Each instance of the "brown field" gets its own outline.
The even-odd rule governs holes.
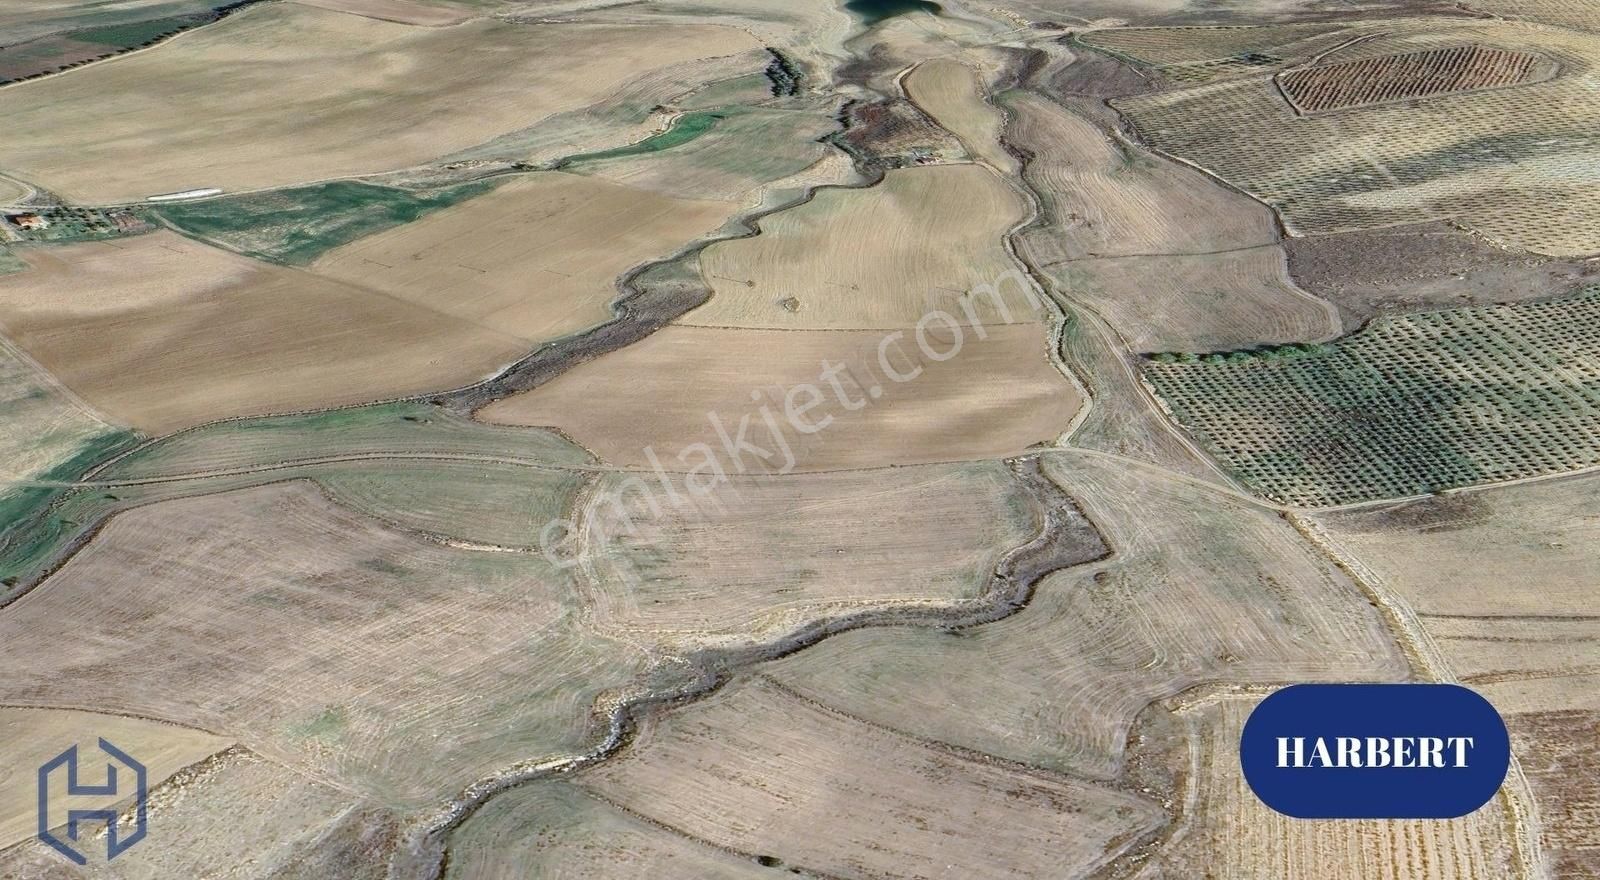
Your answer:
[[[589,744],[591,706],[602,691],[628,683],[647,663],[638,649],[581,631],[576,619],[574,591],[564,576],[532,554],[459,552],[399,534],[329,502],[308,483],[294,482],[157,504],[120,514],[58,572],[0,614],[0,703],[43,706],[88,705],[171,720],[231,735],[255,751],[391,804],[428,803],[456,792],[462,785],[518,761],[582,751]]]
[[[0,707],[0,785],[0,850],[36,834],[38,806],[37,769],[76,743],[86,782],[97,784],[104,781],[104,771],[93,772],[101,755],[97,741],[102,737],[146,765],[151,788],[180,770],[229,747],[231,740],[200,731],[150,720],[80,711]],[[0,877],[8,875],[0,856]],[[65,796],[63,781],[60,790],[53,793]]]
[[[1247,348],[1262,344],[1318,340],[1336,335],[1341,328],[1333,307],[1299,290],[1287,276],[1282,249],[1275,245],[1214,255],[1096,259],[1061,265],[1050,270],[1066,296],[1092,306],[1121,332],[1133,352],[1172,351],[1203,352]]]
[[[1378,615],[1355,584],[1276,515],[1206,488],[1077,451],[1046,454],[1046,472],[1070,494],[1112,545],[1110,560],[1054,574],[1041,583],[1027,609],[996,623],[951,634],[907,629],[856,630],[767,666],[773,677],[828,705],[893,728],[1034,765],[1112,779],[1122,771],[1125,741],[1134,718],[1149,703],[1207,682],[1343,681],[1405,678],[1407,670]]]
[[[733,28],[569,24],[525,26],[487,18],[448,28],[420,28],[295,4],[269,4],[249,9],[148,52],[135,53],[68,73],[0,90],[0,115],[6,117],[8,136],[0,146],[0,167],[80,201],[107,202],[202,187],[244,190],[405,167],[471,146],[554,113],[589,105],[643,67],[663,66],[757,47],[750,35]],[[348,95],[382,96],[351,104]],[[458,63],[469,52],[474,64]]]
[[[885,334],[873,331],[761,331],[669,326],[638,343],[575,368],[540,388],[493,403],[478,414],[486,421],[503,424],[558,427],[608,463],[648,468],[647,446],[671,469],[687,470],[699,459],[691,444],[707,443],[727,473],[739,471],[711,423],[713,413],[732,437],[748,416],[746,440],[763,450],[739,456],[746,472],[781,472],[792,456],[791,470],[812,471],[1004,457],[1053,440],[1068,426],[1082,402],[1079,392],[1048,360],[1047,328],[1037,323],[987,327],[988,338],[980,341],[968,330],[959,354],[940,363],[921,357],[912,333],[894,339],[887,356],[899,376],[914,371],[910,357],[920,358],[924,372],[899,385],[880,372],[877,349]],[[816,384],[826,399],[804,415],[802,423],[812,428],[831,415],[834,420],[817,433],[801,434],[785,418],[784,397],[792,387]],[[856,410],[849,412],[819,375],[823,362],[845,365],[837,380]],[[777,437],[760,416],[763,406],[773,415]],[[868,392],[876,385],[883,396],[873,401]]]
[[[791,880],[796,876],[783,866],[766,866],[751,858],[682,836],[611,805],[584,790],[561,781],[521,786],[496,797],[453,833],[445,880],[525,880],[530,877],[558,877],[564,880],[612,880],[621,876],[669,880]]]
[[[904,78],[904,87],[908,97],[942,126],[958,137],[974,159],[984,162],[1004,174],[1014,174],[1018,169],[1017,160],[1004,150],[999,141],[1003,118],[998,109],[985,100],[984,86],[975,70],[962,62],[940,58],[920,63]]]
[[[353,880],[381,880],[382,861],[361,863],[349,858],[330,873],[307,873],[307,863],[320,853],[344,843],[350,850],[372,849],[364,855],[382,857],[381,850],[396,827],[380,812],[363,808],[356,797],[237,748],[180,773],[149,791],[149,837],[108,864],[104,857],[105,842],[100,827],[92,825],[84,839],[86,852],[100,854],[80,869],[40,843],[31,842],[0,853],[0,876],[48,880],[83,878],[127,880],[168,880],[179,876],[235,880],[250,878],[337,877]]]
[[[694,504],[684,477],[670,480],[682,503],[676,505],[654,478],[642,487],[636,478],[607,479],[589,497],[586,521],[616,534],[586,569],[596,625],[604,632],[686,644],[766,642],[815,620],[870,608],[939,607],[975,598],[988,583],[1001,554],[1030,540],[1038,530],[1036,505],[1002,464],[984,463],[737,479]],[[619,511],[625,512],[632,529],[624,529]]]
[[[889,172],[880,184],[866,189],[824,189],[810,203],[762,219],[760,235],[712,245],[700,256],[703,273],[715,292],[711,301],[682,318],[684,324],[749,328],[824,329],[908,328],[931,309],[941,308],[961,317],[962,295],[978,284],[992,283],[1015,266],[1002,245],[1002,236],[1026,215],[1022,199],[985,166],[964,165],[907,168]],[[1011,321],[1031,322],[1041,317],[1011,285],[1003,285]],[[975,312],[984,323],[1005,322],[1003,312],[982,298]]]
[[[530,347],[527,340],[355,286],[247,259],[163,232],[119,241],[23,251],[33,270],[0,277],[0,329],[86,401],[118,421],[157,435],[223,417],[354,403],[466,384],[521,356]]]
[[[1473,45],[1377,57],[1301,68],[1279,74],[1278,82],[1288,100],[1302,113],[1314,113],[1358,106],[1416,99],[1519,84],[1534,79],[1542,61],[1537,55]],[[1555,73],[1553,65],[1546,64],[1548,76]]]
[[[1156,806],[1132,795],[1086,783],[994,765],[923,744],[811,704],[761,680],[738,683],[702,703],[667,714],[644,729],[629,750],[577,778],[581,786],[622,807],[699,840],[806,871],[837,877],[915,878],[945,875],[967,878],[1020,878],[1086,874],[1163,821]]]
[[[1198,718],[1199,741],[1190,747],[1202,750],[1200,776],[1188,783],[1199,787],[1192,801],[1196,810],[1149,863],[1131,876],[1144,880],[1258,880],[1269,877],[1278,880],[1474,880],[1515,877],[1505,809],[1499,798],[1470,816],[1444,821],[1302,820],[1282,816],[1265,806],[1248,787],[1239,766],[1238,745],[1244,722],[1260,697],[1223,696],[1182,711]]]
[[[413,25],[436,27],[458,24],[472,17],[471,10],[455,7],[444,7],[406,0],[294,0],[300,4],[334,11],[354,14],[384,21]]]
[[[526,347],[602,323],[611,316],[609,303],[619,295],[616,279],[631,267],[672,254],[722,225],[738,207],[730,202],[680,200],[564,172],[524,176],[462,204],[333,250],[310,267],[313,274],[379,292],[428,313],[522,338]]]

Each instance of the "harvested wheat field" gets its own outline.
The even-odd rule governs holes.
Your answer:
[[[447,28],[421,28],[296,4],[274,3],[248,9],[157,48],[0,91],[0,113],[7,121],[7,136],[0,148],[0,167],[76,199],[107,203],[202,187],[244,190],[406,167],[467,147],[551,114],[593,103],[642,66],[664,66],[757,47],[752,38],[738,29],[712,26],[522,25],[486,18]]]
[[[543,173],[519,178],[475,199],[330,251],[310,267],[313,274],[375,290],[421,309],[524,340],[526,347],[602,323],[611,316],[609,303],[619,295],[617,276],[654,258],[667,257],[721,226],[737,209],[736,203],[706,200],[680,200],[599,180],[565,173]]]
[[[1144,880],[1257,880],[1269,877],[1278,880],[1478,880],[1516,876],[1514,846],[1503,801],[1497,798],[1475,813],[1458,819],[1399,821],[1300,820],[1287,817],[1266,807],[1247,786],[1240,768],[1238,747],[1241,729],[1260,697],[1223,695],[1180,711],[1194,718],[1199,740],[1190,746],[1203,751],[1199,777],[1187,781],[1199,789],[1194,794],[1195,813],[1185,817],[1183,827],[1136,876]]]
[[[1206,488],[1087,453],[1063,452],[1046,455],[1046,472],[1072,496],[1112,546],[1110,560],[1057,573],[1041,583],[1028,607],[1010,618],[959,633],[893,628],[852,631],[765,667],[773,677],[820,702],[887,727],[1034,765],[1110,779],[1122,771],[1125,740],[1134,718],[1148,703],[1205,683],[1392,680],[1408,674],[1400,653],[1360,589],[1277,516]]]
[[[362,805],[358,797],[266,760],[244,749],[235,748],[176,774],[159,786],[152,781],[148,807],[150,831],[145,840],[108,863],[104,858],[104,829],[92,825],[84,837],[89,853],[102,853],[80,869],[40,843],[32,842],[0,853],[0,875],[55,880],[90,878],[110,880],[165,880],[176,877],[261,878],[320,876],[354,880],[381,880],[384,872],[374,867],[399,830],[391,814]]]
[[[1049,270],[1060,292],[1077,302],[1089,305],[1121,332],[1129,348],[1136,352],[1229,350],[1263,344],[1316,341],[1337,335],[1341,328],[1335,308],[1299,290],[1287,275],[1282,248],[1268,246],[1206,256],[1153,256],[1093,259],[1058,265]]]
[[[736,479],[699,495],[689,488],[695,477],[670,477],[666,487],[637,475],[604,479],[588,496],[583,526],[597,534],[598,552],[584,567],[596,624],[602,630],[664,642],[745,644],[770,641],[811,621],[870,609],[943,607],[975,599],[987,585],[1002,554],[1029,541],[1039,529],[1037,505],[1002,464],[984,463]],[[913,571],[902,565],[902,553],[915,553],[920,561]]]
[[[1083,400],[1075,387],[1048,359],[1047,328],[1037,323],[989,326],[982,341],[967,328],[958,354],[941,362],[925,357],[911,332],[893,336],[877,332],[742,330],[669,326],[638,343],[574,368],[540,388],[493,403],[477,415],[490,423],[556,427],[609,464],[650,468],[649,447],[668,469],[691,470],[709,457],[727,474],[814,471],[1003,457],[1055,439],[1069,425]],[[720,425],[734,446],[742,423],[745,442],[758,450],[728,449],[717,432]],[[941,356],[951,351],[950,338],[928,333],[929,346]],[[786,404],[793,393],[799,425],[820,430],[805,434],[787,417]],[[884,349],[892,377],[879,360],[880,343],[889,339]],[[829,364],[838,390],[819,376]]]
[[[553,567],[528,554],[453,551],[390,530],[327,501],[313,486],[296,482],[168,502],[120,514],[58,572],[0,614],[0,663],[6,670],[0,702],[37,706],[92,705],[111,711],[166,718],[232,736],[261,754],[333,779],[388,804],[426,804],[512,762],[581,751],[590,739],[590,708],[601,691],[628,683],[646,664],[638,649],[584,632],[577,626],[572,588]]]
[[[220,418],[362,402],[468,383],[523,355],[529,346],[525,339],[344,283],[257,262],[163,232],[109,243],[89,243],[23,252],[33,270],[0,277],[0,329],[85,401],[116,420],[154,435]]]
[[[628,810],[711,844],[808,873],[853,877],[918,878],[945,872],[966,878],[1021,878],[1087,874],[1163,821],[1156,805],[1122,792],[1058,776],[993,765],[912,740],[812,704],[760,679],[733,685],[704,702],[664,716],[643,729],[630,750],[578,777],[579,785]]]
[[[146,766],[151,788],[183,769],[229,747],[230,739],[158,721],[81,711],[0,707],[0,790],[0,851],[37,833],[38,810],[37,769],[76,743],[87,783],[103,782],[104,771],[93,772],[102,755],[97,742],[102,738],[135,757]],[[66,796],[63,773],[53,778],[52,796]],[[0,876],[13,876],[4,869],[4,857],[0,855]]]
[[[619,877],[646,877],[655,880],[792,880],[796,876],[785,866],[764,864],[754,858],[688,837],[623,810],[589,792],[564,782],[547,782],[520,786],[498,797],[474,814],[451,837],[451,857],[445,880],[524,880],[529,877],[558,877],[567,880],[612,880]]]
[[[938,123],[960,139],[973,158],[986,163],[1003,174],[1014,174],[1018,169],[1017,160],[1004,150],[999,141],[1003,118],[998,108],[986,101],[984,84],[974,69],[959,61],[939,57],[919,64],[905,78],[903,83],[907,96]]]
[[[908,168],[889,172],[880,184],[863,189],[833,188],[820,190],[808,204],[764,218],[758,236],[714,244],[701,255],[701,268],[714,293],[711,301],[680,319],[684,324],[749,328],[840,329],[909,328],[935,307],[963,317],[962,304],[970,299],[978,319],[989,324],[1040,320],[1041,314],[1015,286],[998,281],[1015,267],[1002,245],[1002,236],[1026,215],[1023,200],[991,170],[975,164]],[[964,298],[969,289],[985,284],[997,284],[1005,298],[1003,309],[985,297]]]

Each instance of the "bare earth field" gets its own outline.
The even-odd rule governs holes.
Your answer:
[[[989,326],[987,339],[967,338],[957,356],[939,363],[922,357],[912,333],[892,340],[886,351],[897,376],[911,375],[920,365],[923,372],[899,385],[883,373],[876,353],[885,334],[873,331],[732,330],[670,326],[632,346],[572,369],[548,384],[487,406],[478,415],[490,423],[557,427],[610,464],[649,468],[648,446],[670,470],[693,468],[699,457],[693,444],[707,444],[726,472],[768,473],[785,470],[814,471],[1002,457],[1054,439],[1071,421],[1081,402],[1071,383],[1047,359],[1046,327],[1036,324]],[[810,435],[795,430],[784,415],[788,389],[808,383],[817,385],[825,400],[803,414],[802,423],[811,428],[832,416],[825,428]],[[745,451],[734,461],[716,431],[720,423],[735,441],[741,422],[748,425],[743,437],[761,451]],[[847,405],[818,377],[825,363],[844,366],[836,373]],[[762,408],[771,414],[778,432],[766,426]],[[880,387],[881,398],[870,397],[873,386]]]
[[[574,617],[572,589],[556,571],[533,555],[451,550],[397,533],[330,503],[306,483],[289,483],[153,505],[120,515],[60,571],[0,615],[0,661],[7,670],[0,702],[36,706],[83,705],[169,719],[236,737],[251,749],[389,803],[427,804],[458,790],[464,783],[519,760],[583,750],[590,735],[590,707],[601,691],[627,683],[646,663],[634,648],[583,632]]]
[[[165,232],[113,242],[24,251],[32,270],[0,277],[0,329],[81,397],[119,421],[154,435],[220,418],[361,402],[468,383],[521,356],[529,345],[523,338],[352,285],[236,256]]]
[[[1027,542],[1039,530],[1037,507],[1001,463],[986,463],[740,478],[693,502],[688,477],[670,477],[679,505],[654,481],[641,485],[636,477],[605,479],[588,497],[587,521],[616,531],[617,536],[584,571],[597,626],[603,631],[699,645],[714,642],[747,643],[770,641],[810,621],[869,608],[940,607],[975,598],[988,583],[1002,553]],[[910,570],[901,560],[908,551],[922,561]],[[624,516],[633,529],[621,531]]]
[[[681,323],[703,326],[803,329],[865,329],[910,327],[931,309],[941,308],[963,319],[963,295],[976,285],[994,283],[1014,266],[1001,244],[1001,236],[1026,215],[1022,200],[993,171],[979,165],[950,165],[892,170],[880,184],[864,189],[825,188],[809,204],[762,219],[760,235],[712,245],[701,256],[702,270],[714,293],[710,302],[685,316]],[[987,322],[1028,321],[1041,318],[1013,283],[999,286],[1007,302],[1004,312],[984,297],[972,303],[980,320]]]
[[[8,137],[0,147],[0,168],[75,198],[107,203],[202,187],[243,190],[405,167],[464,148],[548,115],[595,101],[641,66],[662,66],[755,48],[748,34],[727,27],[640,27],[617,25],[522,26],[497,20],[479,20],[448,28],[420,28],[295,4],[269,4],[242,12],[154,49],[0,91],[0,112],[7,120]],[[349,94],[381,96],[352,105]],[[459,64],[462,53],[472,54],[475,64]]]
[[[1075,780],[983,762],[926,745],[814,705],[768,683],[756,681],[734,685],[699,705],[665,716],[644,730],[629,752],[579,777],[579,784],[603,798],[696,839],[785,865],[838,877],[917,878],[949,870],[971,878],[1050,877],[1086,873],[1161,822],[1159,810],[1136,796]]]
[[[736,203],[704,200],[681,200],[572,174],[548,173],[518,178],[488,193],[414,222],[366,237],[328,253],[310,267],[313,274],[379,292],[386,301],[406,303],[436,315],[523,340],[524,348],[598,324],[610,317],[609,303],[619,295],[616,278],[636,265],[671,255],[697,238],[718,229],[737,209]]]

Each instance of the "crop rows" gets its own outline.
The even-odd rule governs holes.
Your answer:
[[[1600,465],[1600,287],[1570,299],[1435,312],[1381,319],[1355,335],[1327,345],[1201,356],[1154,356],[1146,366],[1147,379],[1177,418],[1230,470],[1258,492],[1284,503],[1313,507],[1419,495],[1474,484],[1539,476]]]
[[[1457,47],[1370,58],[1304,68],[1281,74],[1278,80],[1286,96],[1301,112],[1308,113],[1510,85],[1525,81],[1534,71],[1538,56],[1527,53],[1476,46]]]

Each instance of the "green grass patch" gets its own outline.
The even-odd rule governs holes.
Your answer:
[[[10,247],[0,246],[0,275],[5,275],[23,271],[29,267]]]
[[[555,167],[562,168],[579,163],[647,154],[662,151],[688,143],[709,131],[720,121],[734,114],[733,110],[718,110],[686,113],[674,119],[668,129],[636,143],[622,147],[596,152],[579,154],[562,159]]]
[[[414,191],[349,181],[337,181],[324,184],[171,204],[156,209],[156,214],[186,234],[218,242],[255,258],[296,266],[307,265],[329,251],[357,239],[416,220],[489,191],[494,183],[480,182],[428,191]]]
[[[105,46],[117,51],[135,48],[174,34],[182,30],[213,21],[212,16],[182,16],[131,22],[73,31],[69,36],[77,41]]]
[[[77,491],[65,486],[26,485],[12,488],[0,495],[0,580],[7,588],[18,578],[42,565],[64,535],[74,534],[79,523],[69,515],[53,508],[56,502],[70,492]],[[43,483],[66,483],[78,480],[86,471],[105,460],[136,445],[141,437],[131,431],[117,430],[92,438],[70,457],[31,479]],[[0,599],[6,595],[6,589],[0,589]]]

